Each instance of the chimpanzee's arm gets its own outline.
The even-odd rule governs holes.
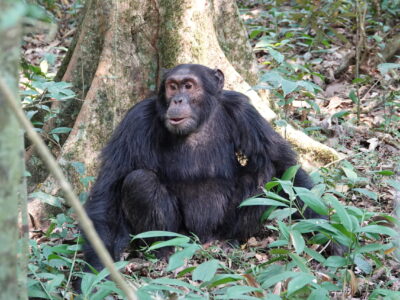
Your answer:
[[[90,195],[85,207],[87,213],[114,260],[118,260],[121,252],[125,248],[129,241],[128,224],[121,208],[121,192],[124,180],[127,175],[134,170],[140,168],[153,169],[157,169],[157,162],[152,145],[152,139],[142,139],[147,136],[151,137],[155,111],[154,99],[147,99],[134,106],[127,114],[113,134],[111,139],[108,144],[104,149],[101,156],[102,164],[98,177],[93,187]],[[84,252],[87,262],[97,269],[102,269],[103,267],[93,249],[91,245],[87,242],[84,247]]]

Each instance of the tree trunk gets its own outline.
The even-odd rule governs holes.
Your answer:
[[[95,176],[98,165],[98,154],[125,113],[131,106],[155,91],[160,80],[163,68],[169,68],[181,63],[198,63],[213,68],[217,67],[225,73],[225,89],[231,89],[248,95],[252,102],[266,119],[271,120],[277,116],[269,107],[267,97],[262,97],[250,88],[257,82],[257,69],[245,28],[240,20],[236,3],[231,0],[179,0],[175,1],[159,0],[87,0],[84,15],[74,45],[63,66],[63,79],[72,82],[79,95],[84,101],[82,106],[69,111],[68,115],[72,115],[79,110],[74,126],[59,155],[59,161],[78,192],[84,189],[70,163],[74,161],[84,162],[88,175]],[[288,138],[298,146],[295,148],[313,147],[308,153],[324,152],[324,155],[313,157],[314,161],[324,164],[338,158],[337,153],[328,147],[320,148],[320,144],[303,134],[300,143],[296,138],[299,133],[291,127],[286,129]],[[46,192],[53,194],[58,193],[58,185],[50,176],[41,187]]]
[[[21,248],[17,247],[18,241],[18,203],[25,207],[22,211],[26,211],[26,198],[23,198],[25,189],[23,178],[24,163],[23,162],[23,137],[22,132],[16,119],[6,105],[4,101],[4,91],[0,89],[0,209],[0,226],[1,230],[0,239],[0,264],[1,268],[0,277],[0,290],[2,299],[27,299],[26,286],[26,247]],[[16,102],[18,99],[18,71],[21,30],[18,19],[10,17],[9,22],[1,22],[0,29],[0,77],[7,87],[12,90]],[[4,13],[13,9],[14,14],[19,1],[0,1],[0,10]],[[26,233],[26,226],[22,226],[24,232]],[[24,265],[18,263],[23,261]],[[22,249],[22,254],[18,251]],[[24,238],[20,241],[24,242]]]

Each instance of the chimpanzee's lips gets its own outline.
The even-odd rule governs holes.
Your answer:
[[[169,118],[169,120],[170,124],[175,125],[177,125],[183,122],[186,118]]]

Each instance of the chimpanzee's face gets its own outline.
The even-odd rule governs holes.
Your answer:
[[[201,110],[201,106],[204,96],[203,85],[200,78],[192,71],[187,68],[181,68],[169,74],[165,81],[165,96],[168,108],[167,109],[164,122],[168,130],[172,133],[180,135],[186,135],[192,133],[199,125],[199,121]]]

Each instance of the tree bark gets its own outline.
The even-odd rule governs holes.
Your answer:
[[[23,161],[23,133],[11,111],[7,108],[4,102],[4,93],[0,89],[0,208],[0,225],[1,231],[0,238],[0,263],[1,267],[0,278],[0,289],[2,299],[27,299],[26,282],[26,247],[18,248],[18,203],[25,207],[22,211],[26,211],[25,187],[23,177],[24,164]],[[4,83],[12,89],[16,102],[18,98],[18,76],[19,54],[21,33],[20,20],[14,17],[14,19],[10,19],[8,23],[2,22],[0,26],[0,77]],[[2,1],[0,4],[0,11],[7,13],[8,10],[15,9],[20,2]],[[26,239],[27,227],[22,225],[22,230]],[[22,243],[27,242],[22,239]]]
[[[84,15],[72,54],[68,55],[63,80],[70,80],[84,101],[71,132],[62,149],[59,161],[78,192],[83,189],[76,172],[69,166],[72,161],[82,162],[86,165],[87,175],[95,176],[99,162],[97,158],[100,151],[127,110],[133,105],[155,91],[164,68],[169,68],[182,63],[197,63],[222,70],[225,75],[225,89],[231,89],[246,94],[251,100],[253,104],[268,121],[277,117],[269,107],[268,98],[265,93],[262,97],[250,88],[257,82],[257,69],[245,28],[240,20],[236,3],[231,0],[179,0],[175,1],[161,0],[87,0]],[[301,141],[297,140],[298,131],[290,127],[286,130],[289,139],[296,144],[299,149],[312,145],[311,153],[316,153],[317,149],[325,154],[312,159],[317,162],[327,163],[338,158],[338,153],[327,147],[320,149],[320,144],[303,134]],[[45,192],[56,194],[59,188],[53,178],[49,177],[40,188]]]

